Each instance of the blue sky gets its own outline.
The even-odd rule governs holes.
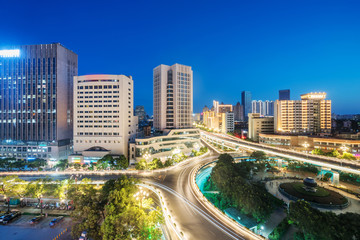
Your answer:
[[[211,105],[213,99],[234,104],[240,100],[241,91],[246,90],[251,91],[254,99],[261,100],[275,100],[278,96],[278,90],[290,88],[292,99],[299,99],[300,94],[312,91],[325,91],[333,102],[333,112],[342,114],[349,113],[360,113],[360,1],[320,1],[295,0],[279,1],[107,1],[65,1],[3,1],[1,5],[0,49],[10,45],[59,42],[79,55],[79,75],[96,73],[132,75],[135,83],[135,105],[145,105],[146,111],[152,113],[152,69],[158,65],[179,63],[192,66],[194,73],[194,111],[199,113],[204,105]]]

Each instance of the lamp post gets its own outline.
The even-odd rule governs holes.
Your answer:
[[[10,199],[12,198],[8,197],[7,200],[8,205],[8,209],[7,213],[10,213]]]
[[[142,187],[140,187],[138,192],[135,194],[134,195],[134,196],[138,202],[139,199],[140,202],[139,207],[142,208],[142,204],[144,199],[149,196],[149,192],[148,194],[145,190],[142,190]]]
[[[301,145],[305,148],[305,152],[308,159],[309,158],[307,150],[307,148],[311,145],[306,142]]]
[[[343,156],[345,152],[346,153],[348,149],[349,151],[349,148],[344,145],[343,144],[340,148],[343,152]],[[342,161],[343,161],[341,158],[341,167],[342,165]]]
[[[151,157],[151,156],[147,151],[143,156],[146,161],[147,163],[148,161]]]

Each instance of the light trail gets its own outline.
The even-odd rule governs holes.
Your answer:
[[[220,230],[230,237],[234,239],[241,239],[245,240],[245,238],[238,236],[236,236],[228,230],[228,228],[212,217],[197,206],[191,202],[186,198],[178,193],[172,189],[164,185],[158,183],[150,182],[146,182],[147,184],[151,184],[156,186],[170,193],[175,196],[181,200],[190,207],[194,209],[194,210],[208,221],[218,228]]]
[[[208,137],[213,139],[216,138],[220,141],[228,144],[237,145],[240,147],[244,148],[258,151],[262,151],[269,154],[278,156],[292,159],[304,162],[310,163],[314,165],[317,165],[322,166],[347,172],[360,175],[360,170],[340,166],[328,163],[312,160],[299,157],[288,154],[276,152],[266,149],[259,147],[251,146],[247,145],[237,142],[231,141],[218,137],[217,137],[203,133],[203,134],[208,136]],[[207,142],[207,138],[202,138],[203,141]]]

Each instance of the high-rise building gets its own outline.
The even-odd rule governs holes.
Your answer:
[[[325,100],[327,94],[322,92],[323,93],[310,93],[301,95],[301,100],[277,100],[275,104],[275,125],[274,123],[275,132],[279,133],[306,134],[310,134],[331,133],[331,100]]]
[[[251,113],[247,116],[249,117],[248,124],[248,137],[254,141],[258,141],[259,137],[259,133],[273,133],[274,131],[274,118],[272,117],[261,117],[259,113]]]
[[[135,107],[135,116],[139,116],[138,117],[139,122],[146,120],[146,113],[144,107],[144,106],[139,105]]]
[[[131,76],[129,77],[122,75],[86,75],[74,77],[74,152],[83,154],[88,151],[96,147],[107,153],[128,156],[128,142],[134,140],[137,128],[138,119],[133,114],[133,81]],[[101,158],[101,156],[93,156]]]
[[[243,105],[240,104],[240,102],[237,102],[237,104],[233,106],[234,117],[234,121],[244,121],[244,110]]]
[[[279,98],[280,102],[282,100],[290,100],[290,89],[285,89],[287,90],[279,90]]]
[[[216,114],[221,113],[232,112],[233,110],[233,105],[229,104],[222,104],[224,103],[219,104],[219,102],[214,100],[213,102],[214,110]]]
[[[275,102],[267,100],[265,101],[258,100],[260,101],[254,100],[252,102],[252,113],[259,113],[261,117],[262,116],[273,116],[274,114],[274,103]]]
[[[31,160],[37,158],[41,158],[49,160],[56,160],[66,158],[71,152],[70,144],[72,136],[73,106],[73,76],[76,76],[78,71],[78,55],[58,43],[53,44],[27,45],[15,47],[5,50],[0,50],[0,156],[5,157],[12,157],[19,159]]]
[[[251,113],[252,108],[251,103],[252,99],[251,92],[249,91],[243,91],[241,94],[242,105],[244,106],[244,119],[247,120],[248,118],[248,113]]]
[[[192,127],[193,99],[193,72],[190,66],[188,66],[177,64],[171,65],[173,66],[160,65],[153,69],[153,101],[154,123],[154,128],[158,130],[177,128],[188,128]]]
[[[222,133],[226,134],[226,133],[230,132],[234,132],[235,127],[234,126],[234,113],[232,112],[226,112],[221,114],[222,116]]]

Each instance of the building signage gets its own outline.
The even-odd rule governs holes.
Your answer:
[[[15,49],[11,50],[0,50],[0,58],[4,58],[19,57],[20,55],[20,50],[18,49]]]

